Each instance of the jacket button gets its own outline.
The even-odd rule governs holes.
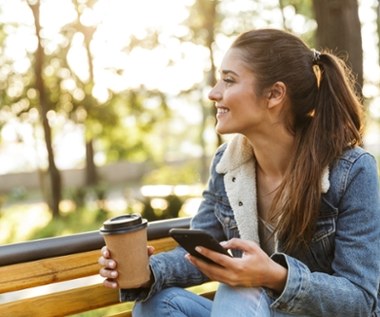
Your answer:
[[[236,181],[236,177],[232,177],[232,182],[235,182]]]
[[[238,204],[239,206],[243,206],[243,204],[240,200]]]

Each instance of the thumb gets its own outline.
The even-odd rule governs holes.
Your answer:
[[[149,246],[147,247],[148,255],[149,256],[150,256],[154,253],[155,249],[153,246]]]

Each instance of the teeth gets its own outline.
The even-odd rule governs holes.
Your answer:
[[[217,111],[218,114],[223,114],[229,112],[229,110],[225,108],[218,108]]]

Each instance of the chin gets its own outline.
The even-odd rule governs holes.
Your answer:
[[[218,124],[215,128],[216,133],[220,134],[224,134],[225,133],[225,129],[224,129],[221,127],[218,126]]]
[[[217,133],[221,135],[230,134],[234,133],[236,132],[232,131],[229,129],[218,127],[216,127],[216,133]]]

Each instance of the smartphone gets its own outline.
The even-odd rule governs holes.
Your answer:
[[[197,246],[201,246],[228,256],[231,257],[227,250],[222,247],[216,239],[204,230],[196,229],[188,229],[173,228],[169,232],[172,238],[173,238],[187,251],[192,255],[197,257],[209,263],[214,263],[212,260],[204,256],[196,251],[195,248]]]

